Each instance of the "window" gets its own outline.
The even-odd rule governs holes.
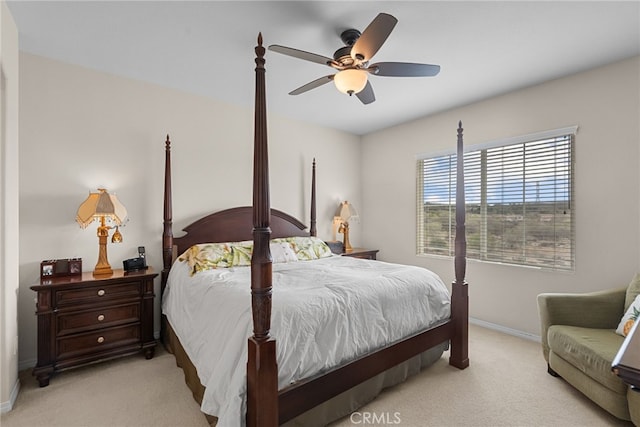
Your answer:
[[[573,270],[575,258],[574,208],[573,201],[573,142],[577,127],[571,127],[497,142],[465,150],[464,158],[465,178],[467,257],[471,259],[562,270]],[[456,153],[446,153],[433,156],[420,156],[417,162],[417,253],[453,256],[455,232]]]

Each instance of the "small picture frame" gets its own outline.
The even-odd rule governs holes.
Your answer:
[[[69,274],[72,275],[78,275],[82,273],[82,260],[80,259],[70,259],[69,262]]]
[[[40,272],[41,280],[50,280],[57,277],[74,276],[82,275],[82,258],[71,258],[69,259],[58,259],[42,261],[40,267],[41,271]]]
[[[53,277],[55,272],[55,263],[50,261],[43,261],[41,264],[41,279],[49,279]]]

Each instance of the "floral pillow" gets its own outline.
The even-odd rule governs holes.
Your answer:
[[[626,312],[620,322],[616,330],[616,333],[623,336],[627,336],[635,322],[637,321],[640,314],[640,295],[638,295],[628,308]]]
[[[326,243],[320,238],[309,236],[311,237],[292,237],[276,239],[273,239],[272,242],[285,242],[289,243],[299,261],[324,258],[334,256]]]
[[[254,241],[241,241],[243,242],[210,243],[193,245],[177,258],[179,262],[187,262],[191,276],[201,271],[219,268],[227,268],[237,266],[250,266]],[[290,237],[271,240],[270,247],[273,263],[318,259],[333,256],[332,252],[324,241],[316,237]]]
[[[242,242],[198,244],[192,246],[183,253],[178,259],[178,261],[188,263],[190,275],[193,275],[201,271],[206,270],[220,268],[226,268],[234,266],[249,266],[251,263],[251,259],[253,244],[252,240]]]

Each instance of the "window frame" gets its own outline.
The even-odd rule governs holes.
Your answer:
[[[465,185],[467,228],[467,238],[478,239],[477,249],[472,245],[467,244],[467,258],[482,262],[503,264],[557,271],[575,271],[575,137],[579,126],[570,126],[561,128],[507,138],[465,147]],[[562,176],[568,181],[565,186],[566,198],[562,200],[556,193],[549,205],[555,209],[558,204],[564,201],[568,207],[563,209],[563,214],[553,213],[553,234],[544,229],[553,239],[553,258],[532,261],[537,257],[526,254],[532,240],[524,231],[519,249],[523,252],[522,261],[517,262],[508,258],[508,251],[500,251],[498,256],[494,251],[489,257],[487,250],[487,209],[491,204],[487,199],[487,183],[486,152],[511,146],[523,145],[521,160],[524,168],[535,166],[534,160],[528,159],[525,153],[527,146],[542,145],[551,141],[555,146],[565,144],[569,148],[563,148],[566,170],[563,174],[554,169],[554,177]],[[454,249],[455,217],[455,149],[440,152],[424,153],[416,155],[416,255],[421,256],[437,256],[452,257]],[[446,240],[443,247],[426,248],[429,222],[425,220],[428,208],[425,199],[429,195],[434,195],[434,190],[425,194],[426,183],[425,160],[433,165],[439,161],[443,164],[448,162],[448,166],[441,166],[434,182],[441,185],[448,183],[448,202],[428,204],[433,207],[432,214],[440,216],[441,241]],[[513,206],[520,206],[526,214],[526,208],[536,206],[527,204],[527,188],[523,184],[531,178],[524,170],[522,174],[523,190],[518,194],[523,202],[514,202]],[[476,231],[470,231],[470,207],[480,211],[479,217],[485,217],[475,225]],[[569,215],[558,228],[565,238],[562,241],[556,231],[555,225],[567,212]],[[480,170],[473,169],[470,157],[479,152],[477,157],[482,159],[475,167]],[[566,242],[568,232],[569,248],[557,249],[557,242]],[[561,156],[556,155],[545,157],[547,161],[557,162]],[[469,173],[481,174],[473,182],[469,183]],[[469,203],[470,193],[475,194],[479,202]],[[469,191],[470,184],[480,186],[480,190]],[[562,184],[554,183],[552,189],[561,188]],[[448,227],[444,231],[446,219],[448,211]],[[523,223],[530,218],[525,215],[522,219]],[[499,236],[505,241],[506,232]],[[503,203],[491,205],[505,206],[509,203]]]

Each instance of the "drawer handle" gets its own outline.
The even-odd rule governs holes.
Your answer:
[[[101,314],[97,316],[97,320],[99,321],[103,321],[105,318],[106,317],[102,314]]]
[[[103,343],[105,339],[103,338],[105,337],[100,336],[99,338],[98,336],[97,342],[99,343]]]
[[[98,290],[97,294],[98,296],[102,296],[106,294],[104,293],[106,293],[104,289],[99,289],[101,290]]]

